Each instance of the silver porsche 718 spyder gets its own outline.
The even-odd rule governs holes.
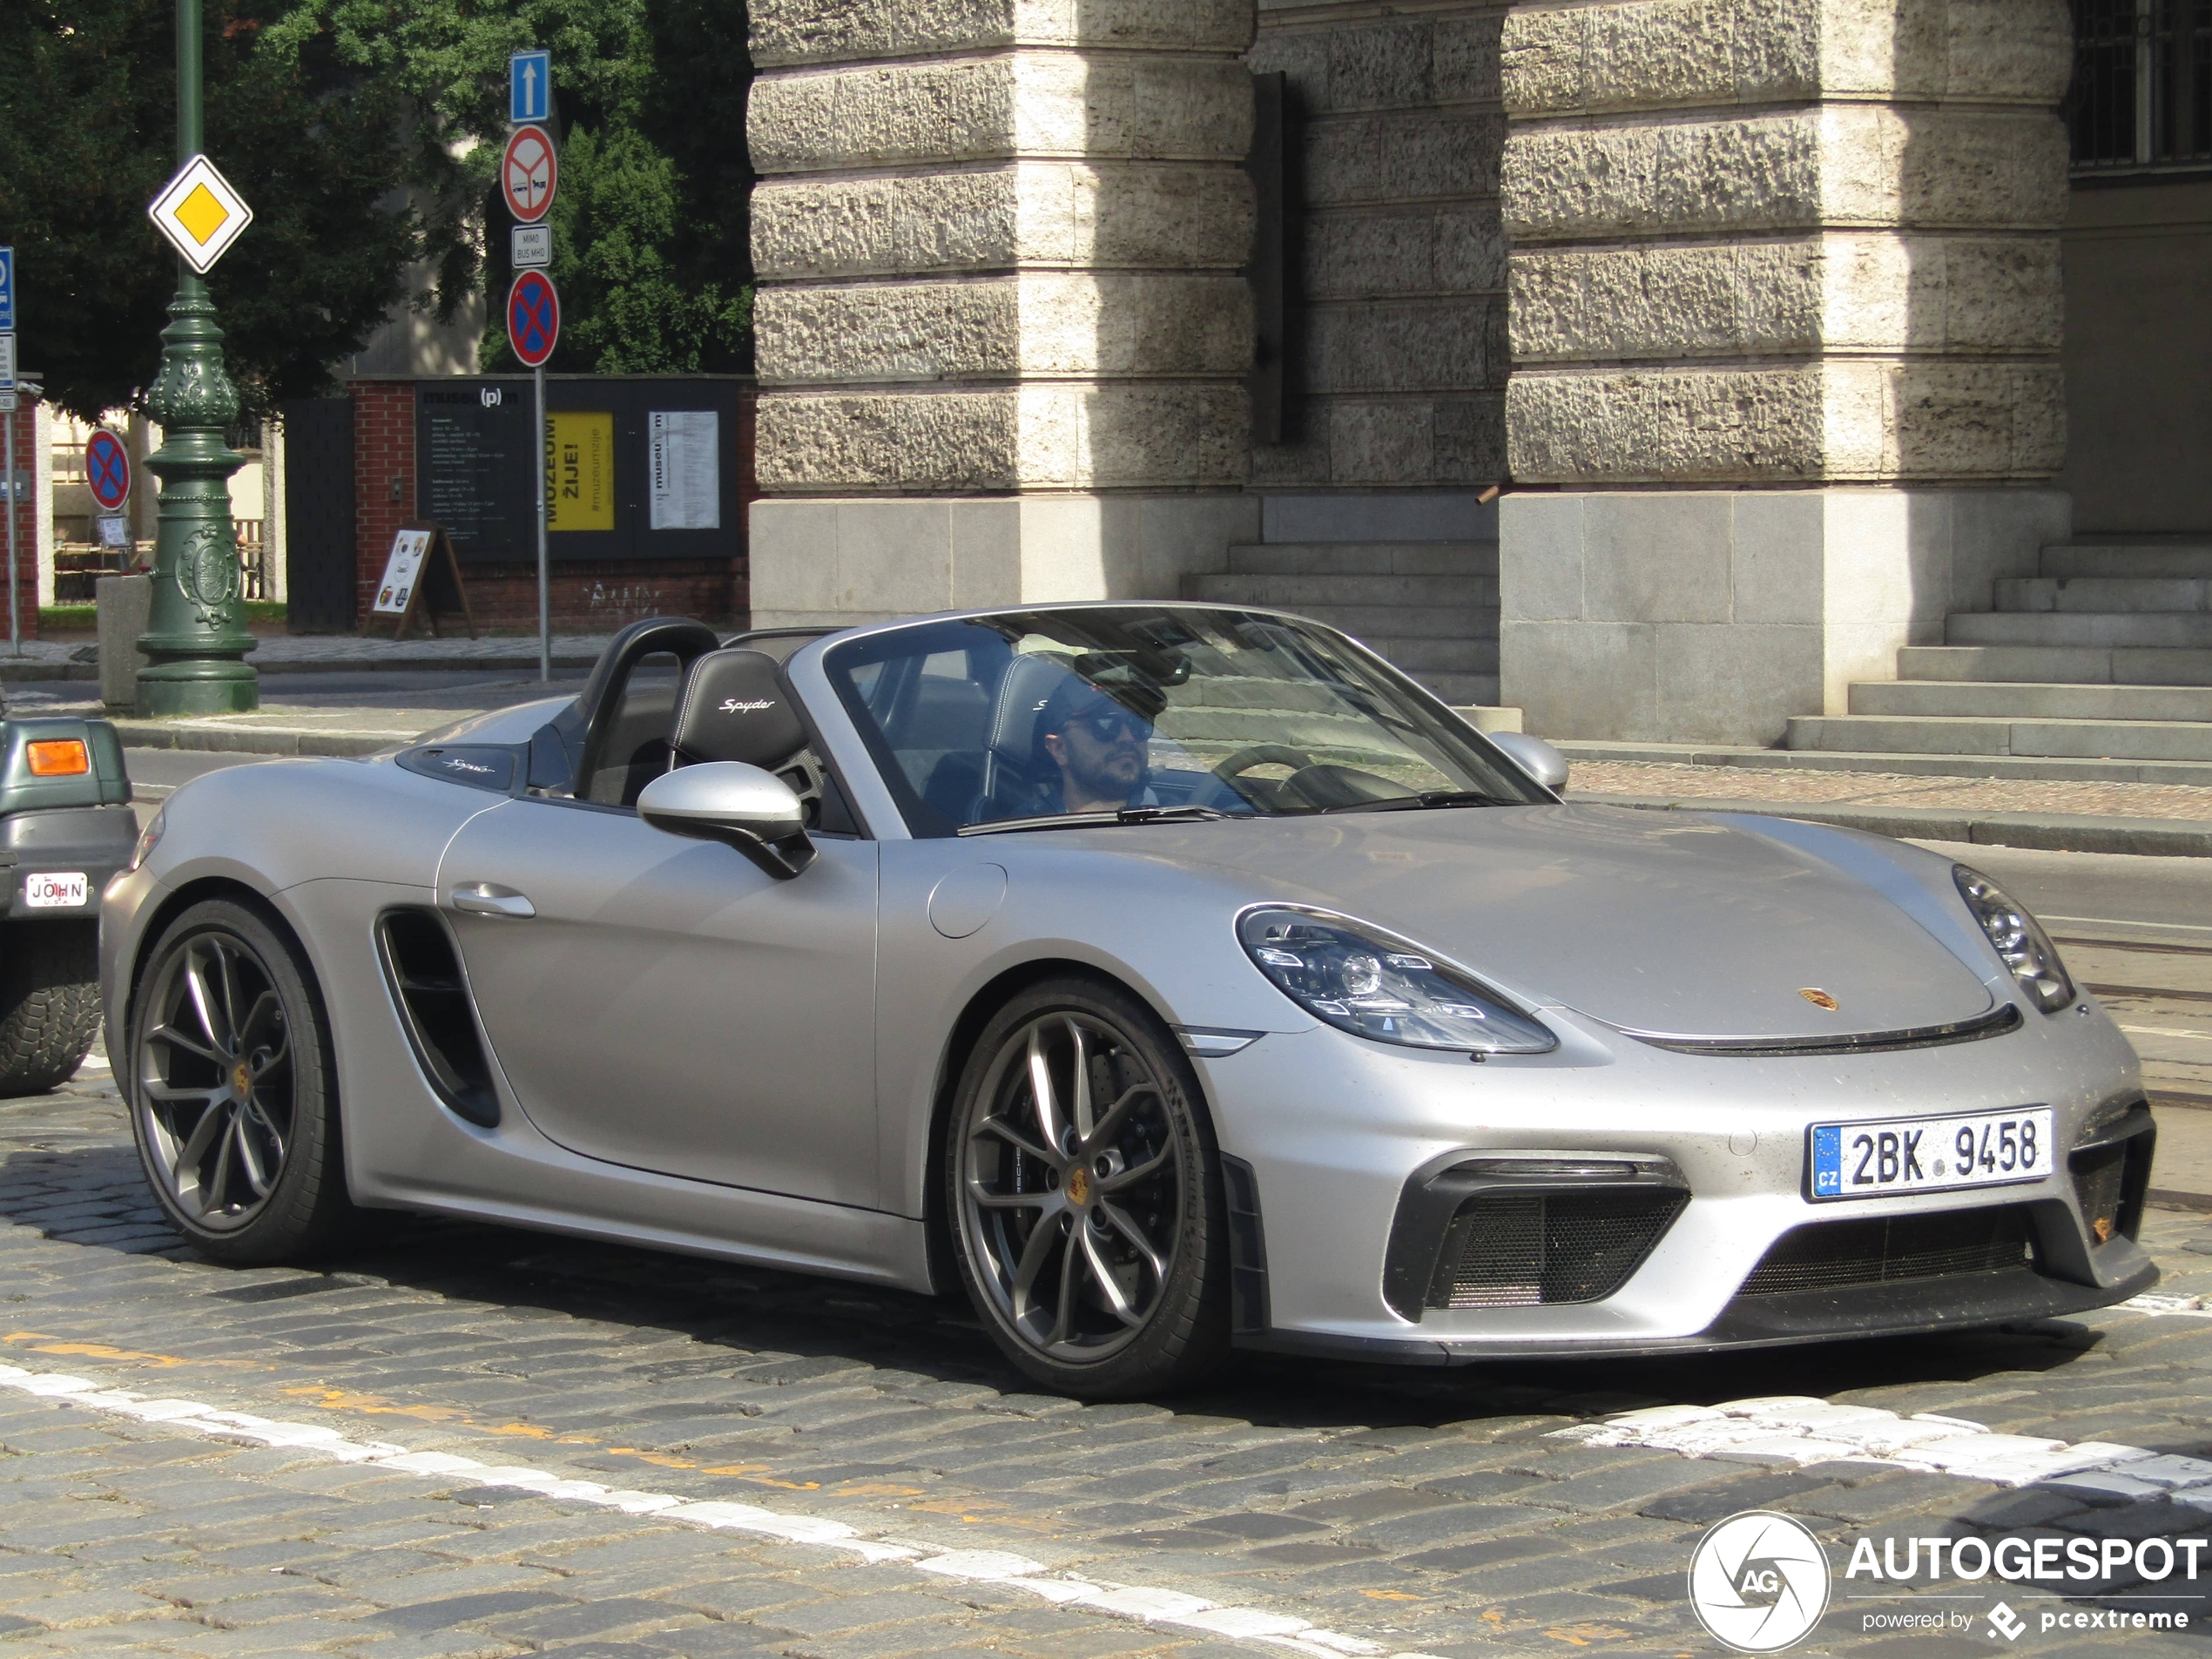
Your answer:
[[[253,1264],[328,1250],[365,1209],[431,1211],[967,1296],[1004,1352],[1045,1385],[1095,1398],[1184,1386],[1233,1346],[1423,1364],[1780,1344],[2043,1318],[2114,1303],[2155,1282],[2137,1237],[2156,1135],[2132,1049],[2026,913],[1976,870],[1889,840],[1771,818],[1563,804],[1557,752],[1519,736],[1487,737],[1354,641],[1292,616],[1227,607],[1083,604],[722,638],[698,622],[655,619],[618,635],[579,696],[480,716],[395,754],[219,770],[174,793],[105,896],[102,965],[108,1030],[150,1183],[174,1222],[211,1258]]]

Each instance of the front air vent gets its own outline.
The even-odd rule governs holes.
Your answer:
[[[401,908],[386,912],[377,921],[377,936],[387,981],[418,1062],[443,1103],[462,1118],[486,1128],[496,1127],[501,1116],[488,1059],[477,1029],[457,953],[441,918],[428,909]]]
[[[2069,1170],[2084,1219],[2096,1245],[2138,1236],[2147,1195],[2156,1136],[2155,1123],[2148,1103],[2139,1100],[2108,1108],[2094,1119],[2068,1159]]]
[[[1488,1308],[1588,1303],[1605,1299],[1621,1289],[1685,1207],[1689,1195],[1676,1187],[1624,1185],[1619,1188],[1491,1190],[1468,1200],[1460,1209],[1446,1237],[1426,1305],[1437,1308]]]
[[[2013,1205],[1956,1211],[1813,1224],[1794,1229],[1773,1244],[1742,1289],[1743,1296],[1767,1296],[2014,1270],[2032,1266],[2031,1230],[2027,1206]]]

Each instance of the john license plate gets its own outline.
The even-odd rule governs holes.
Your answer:
[[[2051,1175],[2055,1168],[2052,1109],[2040,1107],[2002,1113],[1817,1125],[1811,1130],[1811,1196],[1815,1200],[1858,1198],[1998,1185],[2037,1179]]]
[[[26,876],[24,882],[24,900],[27,909],[82,907],[87,904],[89,894],[87,873],[38,873]]]

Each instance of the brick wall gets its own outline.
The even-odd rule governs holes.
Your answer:
[[[36,400],[23,395],[14,418],[14,452],[8,458],[8,467],[34,479],[30,496],[15,507],[17,553],[17,619],[21,639],[37,637],[37,514],[50,509],[51,494],[48,481],[36,478]],[[7,637],[4,498],[0,496],[0,648],[3,648]]]
[[[549,597],[554,632],[604,633],[643,617],[666,613],[745,625],[750,604],[748,560],[554,560],[550,568]],[[356,528],[356,628],[370,628],[370,606],[396,530],[416,517],[415,401],[414,382],[363,380],[349,383],[354,402]],[[469,603],[480,630],[535,632],[537,617],[536,563],[527,560],[463,565]],[[740,528],[745,506],[757,496],[753,394],[740,394],[738,416]],[[375,617],[374,628],[388,632],[395,619]]]

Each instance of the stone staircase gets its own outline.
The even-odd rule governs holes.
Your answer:
[[[1784,744],[1788,750],[2011,759],[2018,769],[2037,761],[2043,775],[2074,774],[2212,784],[2212,541],[2118,538],[2046,546],[2038,577],[1999,580],[1993,611],[1951,615],[1942,645],[1903,647],[1896,681],[1852,685],[1848,715],[1791,718]]]
[[[1352,635],[1454,705],[1494,705],[1498,701],[1498,547],[1495,542],[1265,543],[1232,546],[1228,573],[1186,577],[1183,597],[1215,603],[1263,606],[1301,614]]]

